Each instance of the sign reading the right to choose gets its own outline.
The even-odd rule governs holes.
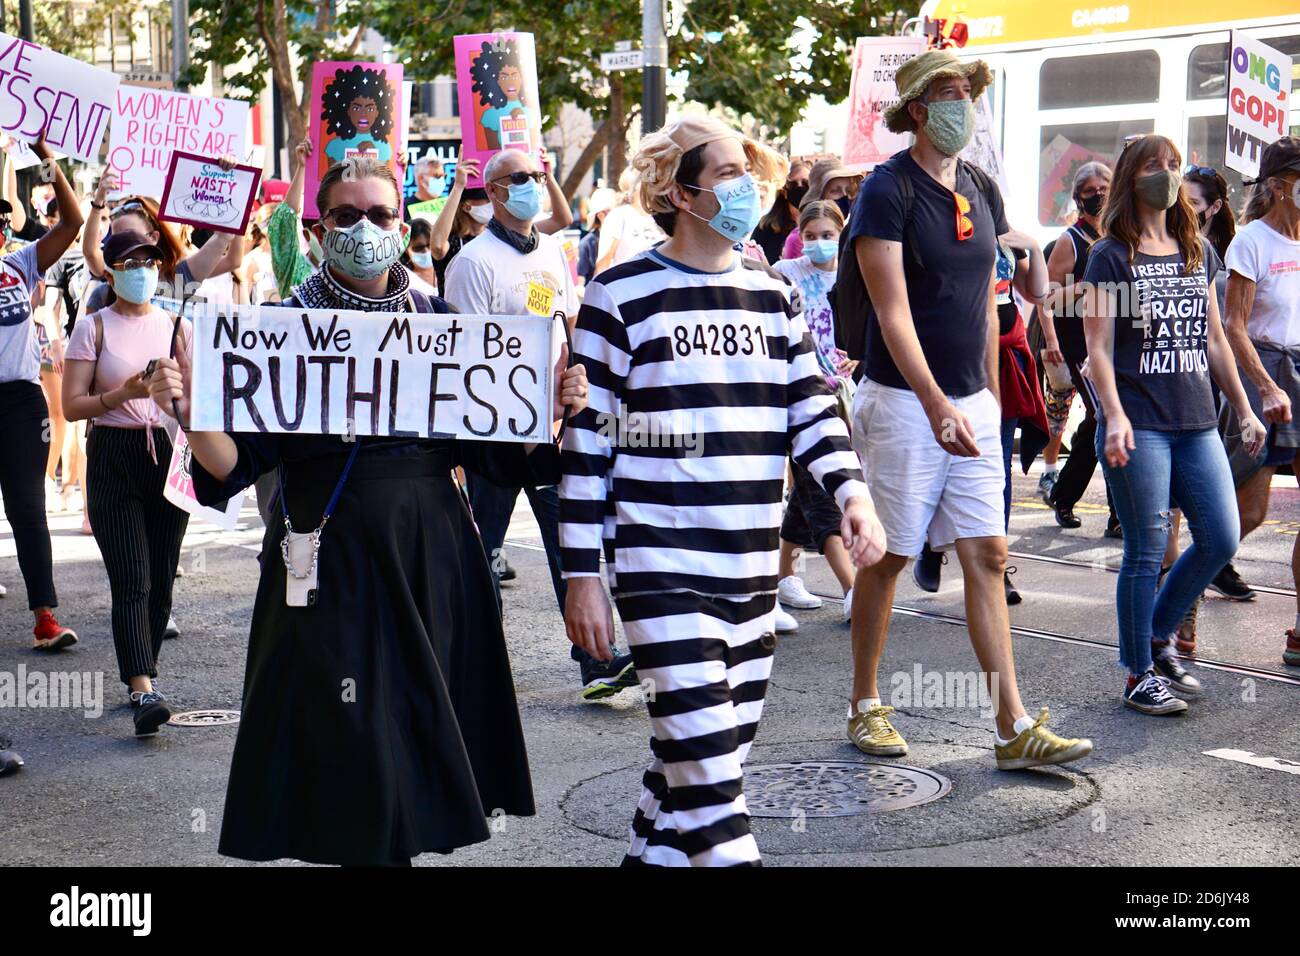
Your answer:
[[[925,49],[924,37],[859,37],[854,48],[849,99],[849,116],[843,155],[845,165],[852,169],[868,170],[911,144],[910,134],[890,132],[884,124],[884,110],[899,98],[894,75],[898,68]]]
[[[1227,71],[1229,79],[1225,153],[1225,164],[1249,177],[1257,177],[1263,148],[1286,134],[1292,78],[1291,57],[1237,31],[1231,31]]]
[[[553,370],[558,357],[553,348],[552,316],[485,316],[294,309],[207,303],[194,311],[191,431],[261,432],[401,437],[452,437],[475,440],[552,442]]]

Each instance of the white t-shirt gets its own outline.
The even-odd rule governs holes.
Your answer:
[[[617,239],[617,246],[612,259],[607,267],[620,264],[653,247],[666,238],[650,215],[639,211],[628,202],[610,211],[601,226],[597,258],[598,263],[607,255]]]
[[[1288,239],[1276,231],[1261,219],[1250,222],[1239,229],[1227,252],[1225,263],[1229,270],[1254,281],[1256,286],[1254,302],[1246,328],[1251,339],[1287,347],[1300,346],[1300,241]]]
[[[551,311],[564,311],[572,322],[576,315],[578,301],[566,257],[559,241],[552,236],[539,233],[536,249],[524,255],[485,229],[481,234],[465,244],[448,266],[445,275],[444,298],[460,312],[473,315],[528,315],[527,299],[530,282],[551,289],[554,293]]]
[[[36,243],[32,242],[18,250],[0,258],[0,382],[25,381],[40,384],[40,351],[31,306],[32,287],[41,278],[37,267]]]

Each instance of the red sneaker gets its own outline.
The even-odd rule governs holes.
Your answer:
[[[1300,666],[1300,636],[1297,636],[1296,628],[1289,628],[1286,632],[1286,644],[1283,656],[1284,663],[1294,666]]]
[[[34,628],[35,639],[34,644],[35,649],[42,650],[58,650],[77,643],[77,637],[74,631],[59,624],[52,612],[46,611],[40,615]]]

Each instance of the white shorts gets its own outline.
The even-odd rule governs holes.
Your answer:
[[[952,401],[970,420],[981,455],[973,458],[950,455],[935,440],[921,403],[912,391],[889,387],[864,379],[854,396],[852,442],[863,463],[864,472],[877,513],[887,536],[887,552],[905,557],[919,554],[927,537],[933,551],[949,550],[957,539],[1005,536],[1004,501],[1005,474],[1001,448],[1001,409],[993,394],[988,389]]]

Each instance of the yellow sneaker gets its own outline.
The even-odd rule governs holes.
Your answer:
[[[1062,764],[1079,759],[1091,753],[1094,744],[1088,739],[1064,739],[1047,730],[1046,725],[1049,718],[1048,708],[1044,707],[1031,727],[1023,731],[1007,744],[995,744],[997,768],[1001,770],[1018,770],[1044,765]]]
[[[906,741],[892,726],[888,718],[894,711],[894,707],[877,705],[862,713],[857,713],[849,718],[847,731],[848,739],[863,753],[874,756],[901,756],[908,752]]]

